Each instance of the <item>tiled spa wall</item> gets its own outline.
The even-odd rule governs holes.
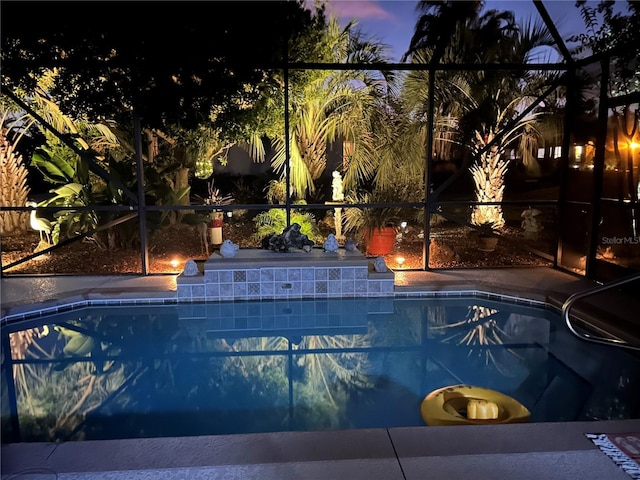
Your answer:
[[[327,267],[300,267],[274,268],[268,267],[225,270],[206,270],[203,275],[189,276],[179,275],[177,282],[177,301],[278,299],[283,298],[310,298],[390,296],[394,295],[394,275],[392,271],[382,272],[374,272],[366,265],[361,266]]]

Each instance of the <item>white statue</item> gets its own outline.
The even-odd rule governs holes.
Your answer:
[[[191,259],[186,262],[184,267],[183,274],[185,276],[196,276],[200,274],[197,264],[194,260]]]
[[[227,239],[228,240],[224,240],[220,248],[220,253],[222,257],[230,258],[235,256],[239,250],[239,246]]]
[[[346,251],[351,251],[349,252],[357,251],[357,249],[358,243],[354,240],[350,238],[347,238],[345,242],[344,247]]]
[[[339,248],[339,244],[334,234],[329,234],[326,241],[324,242],[323,247],[326,253],[327,252],[333,252],[333,253],[337,252]]]
[[[332,176],[333,176],[332,185],[332,201],[344,201],[343,183],[341,175],[339,171],[333,171]]]
[[[332,185],[332,198],[333,202],[343,202],[344,200],[343,183],[341,175],[339,171],[333,171],[332,176],[333,176]],[[342,233],[342,207],[334,207],[334,221],[336,233],[335,236],[339,239],[343,239],[344,237]]]
[[[521,216],[522,218],[521,227],[524,231],[524,237],[527,239],[538,239],[540,233],[544,228],[541,223],[537,218],[541,213],[538,209],[528,208],[522,212]]]

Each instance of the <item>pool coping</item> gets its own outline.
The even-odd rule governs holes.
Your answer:
[[[18,322],[36,319],[45,316],[71,311],[88,307],[115,305],[119,306],[136,305],[187,305],[191,303],[214,303],[229,302],[225,300],[195,300],[191,301],[179,300],[174,296],[159,295],[150,291],[148,296],[124,296],[115,293],[112,298],[105,298],[105,294],[90,294],[86,296],[71,295],[60,299],[51,300],[25,305],[10,307],[0,316],[0,326],[6,326]],[[388,296],[348,297],[363,300],[370,299],[419,298],[457,298],[468,297],[507,302],[520,305],[528,305],[547,308],[559,312],[558,306],[543,300],[520,297],[516,295],[493,292],[489,290],[473,289],[439,290],[402,289],[402,287],[395,287],[394,295]],[[277,299],[233,300],[237,302],[251,302],[288,300],[286,298],[275,298]],[[335,297],[323,297],[316,300],[324,300],[339,299]],[[313,298],[292,298],[291,300],[313,300]]]
[[[141,276],[124,275],[4,277],[0,278],[1,295],[0,318],[25,313],[35,308],[44,309],[54,308],[66,304],[84,301],[104,301],[173,302],[177,297],[177,274],[165,275]],[[478,292],[489,295],[500,295],[508,299],[550,303],[550,295],[567,297],[573,293],[593,287],[596,283],[573,274],[550,267],[475,269],[457,269],[426,271],[410,271],[396,270],[392,296],[431,295],[456,295]]]

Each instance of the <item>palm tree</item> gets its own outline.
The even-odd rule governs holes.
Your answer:
[[[427,1],[423,0],[418,3],[417,10],[421,13],[411,40],[409,49],[403,56],[403,61],[409,58],[413,58],[416,54],[420,55],[427,54],[422,60],[438,62],[445,55],[445,51],[452,46],[451,36],[460,33],[460,26],[466,24],[469,20],[477,19],[484,2],[479,0],[469,1]]]
[[[3,105],[0,111],[0,172],[1,176],[0,185],[0,205],[7,207],[16,207],[25,206],[30,192],[27,182],[28,169],[21,155],[16,148],[26,129],[16,135],[12,135],[12,128],[22,123],[20,118],[14,118],[10,111]],[[1,211],[0,216],[0,233],[5,235],[25,231],[27,225],[28,213],[17,211]]]
[[[392,73],[360,69],[332,70],[328,69],[308,72],[301,84],[291,86],[290,103],[289,161],[291,194],[300,200],[315,192],[315,182],[325,170],[327,161],[327,146],[331,143],[340,140],[352,141],[355,146],[348,169],[344,176],[345,188],[350,188],[365,179],[370,179],[376,171],[380,156],[379,139],[385,137],[379,132],[389,123],[384,120],[387,116],[384,100],[395,93]],[[340,28],[335,18],[330,18],[324,36],[326,61],[338,63],[354,62],[363,63],[386,62],[385,45],[365,40],[352,20],[344,29]],[[287,160],[285,140],[283,131],[271,138],[275,151],[271,166],[284,178]]]
[[[465,145],[475,158],[475,165],[470,169],[475,183],[476,200],[480,202],[501,202],[504,189],[504,178],[510,159],[501,156],[508,144],[519,138],[526,127],[532,127],[537,115],[531,115],[514,122],[523,108],[528,106],[548,78],[542,78],[525,69],[502,71],[492,69],[457,71],[448,69],[439,73],[435,95],[437,108],[434,113],[437,131],[433,144],[439,147],[442,142],[451,141]],[[539,46],[553,46],[553,38],[541,22],[528,22],[521,26],[517,24],[512,12],[491,10],[481,13],[482,2],[421,2],[420,7],[424,13],[420,18],[407,56],[414,62],[478,63],[483,64],[522,64],[532,62]],[[408,111],[425,123],[428,119],[428,113],[424,108],[428,94],[428,71],[411,73],[406,83],[405,104]],[[491,222],[497,227],[504,225],[503,213],[498,205],[475,208],[471,220],[476,225]],[[448,35],[443,35],[443,25],[449,31]]]

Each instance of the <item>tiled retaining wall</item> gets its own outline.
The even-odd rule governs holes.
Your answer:
[[[177,280],[177,301],[278,299],[287,298],[312,298],[394,296],[394,275],[392,271],[376,272],[371,261],[359,252],[348,252],[342,249],[335,253],[325,252],[319,249],[314,249],[310,252],[298,252],[280,253],[258,249],[241,249],[235,258],[225,258],[215,253],[205,262],[203,271],[199,275],[191,276],[180,275]]]

